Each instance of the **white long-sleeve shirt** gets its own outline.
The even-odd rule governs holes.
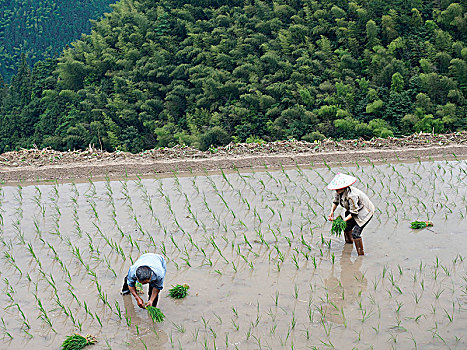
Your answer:
[[[358,189],[352,186],[348,186],[341,194],[336,193],[334,198],[333,203],[337,205],[341,205],[343,207],[352,214],[352,216],[356,222],[359,226],[363,226],[367,222],[368,222],[374,213],[375,209],[374,205],[365,193]]]

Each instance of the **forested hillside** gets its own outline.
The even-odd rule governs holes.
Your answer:
[[[232,141],[289,139],[318,140],[327,137],[344,138],[400,135],[420,131],[434,133],[466,129],[467,65],[467,18],[465,1],[369,0],[287,0],[271,1],[249,0],[186,1],[182,0],[121,0],[105,18],[95,24],[91,33],[77,41],[59,58],[38,63],[31,72],[24,60],[10,86],[1,89],[0,152],[20,147],[49,146],[61,150],[86,147],[90,143],[103,149],[137,151],[158,146],[171,146],[180,143],[206,148]]]
[[[5,80],[9,81],[11,77],[16,71],[22,53],[26,54],[29,62],[35,62],[62,52],[63,48],[72,41],[80,38],[82,33],[89,33],[91,28],[90,19],[97,19],[110,10],[109,4],[117,0],[0,0],[0,73]]]

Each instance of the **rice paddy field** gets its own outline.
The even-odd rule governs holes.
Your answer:
[[[448,160],[405,163],[378,163],[366,162],[322,167],[308,166],[194,174],[173,174],[167,177],[107,179],[89,179],[81,182],[4,184],[0,188],[0,291],[0,349],[58,349],[67,336],[76,333],[96,336],[98,343],[88,348],[97,349],[467,349],[467,279],[465,258],[467,253],[467,161],[454,157]],[[326,190],[326,185],[338,171],[352,174],[359,179],[355,186],[367,193],[378,209],[363,233],[365,257],[358,257],[353,246],[345,243],[343,237],[330,236],[331,223],[326,221],[334,192]],[[140,309],[131,295],[120,296],[123,279],[132,263],[144,252],[160,253],[167,260],[167,276],[158,306],[166,317],[162,323],[153,323],[146,310]],[[172,285],[185,283],[190,286],[187,298],[172,300],[167,294]],[[411,230],[410,221],[431,220],[435,226],[420,230]]]

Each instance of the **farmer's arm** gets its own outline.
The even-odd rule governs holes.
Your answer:
[[[135,284],[137,280],[136,276],[134,272],[130,270],[127,276],[127,280],[128,288],[130,292],[133,296],[135,299],[137,303],[140,308],[144,308],[144,302],[139,296],[136,289]]]
[[[133,295],[137,303],[140,308],[144,308],[144,302],[139,296],[137,292],[135,287],[133,286],[128,286],[129,289],[131,294]]]
[[[149,306],[153,305],[153,303],[158,295],[160,291],[159,289],[155,288],[153,288],[150,299],[148,301],[145,305],[146,307]]]
[[[329,215],[328,218],[329,221],[333,221],[334,219],[334,211],[336,210],[337,206],[338,205],[334,202],[333,202],[331,210]]]
[[[153,289],[150,297],[147,304],[145,305],[148,306],[153,305],[153,304],[160,292],[163,288],[163,286],[165,275],[165,269],[163,269],[164,271],[159,273],[161,274],[159,275],[154,275],[155,279],[154,280],[150,282],[150,285]]]

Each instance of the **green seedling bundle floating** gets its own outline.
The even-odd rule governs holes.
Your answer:
[[[340,216],[333,220],[331,230],[331,234],[338,236],[341,236],[342,232],[344,231],[346,227],[346,223],[342,218],[341,216]]]
[[[154,322],[163,322],[165,317],[165,316],[160,309],[152,306],[148,306],[147,309],[149,315],[153,321]]]
[[[178,284],[169,290],[169,294],[172,298],[179,299],[184,298],[187,296],[189,287],[187,284],[180,285]]]
[[[74,334],[72,335],[67,337],[65,341],[62,344],[62,346],[61,350],[80,350],[84,348],[89,345],[96,344],[97,340],[94,336],[90,335],[87,335],[84,337],[78,334]]]
[[[411,228],[414,229],[420,229],[425,228],[431,226],[433,226],[433,223],[429,221],[413,221],[415,222],[411,222]]]

